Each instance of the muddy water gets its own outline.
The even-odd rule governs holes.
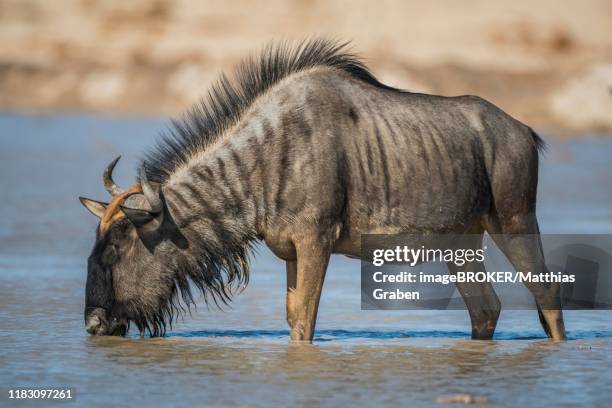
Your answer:
[[[263,247],[254,260],[250,285],[226,311],[207,310],[204,305],[176,325],[166,339],[139,339],[133,331],[127,339],[87,337],[82,322],[86,257],[93,241],[95,221],[76,201],[78,194],[105,199],[100,179],[102,169],[116,154],[124,154],[115,179],[124,186],[132,181],[136,160],[165,123],[158,120],[119,120],[78,116],[36,117],[0,114],[0,303],[0,405],[6,404],[7,387],[74,387],[78,404],[127,406],[136,404],[229,406],[306,405],[361,405],[365,406],[434,405],[436,397],[457,393],[470,393],[485,397],[495,406],[608,406],[612,395],[612,312],[566,312],[570,341],[556,345],[544,339],[534,311],[503,311],[494,342],[469,341],[469,320],[465,311],[360,311],[358,263],[338,256],[332,260],[323,294],[315,345],[289,345],[287,327],[284,321],[284,266]],[[550,233],[612,233],[612,141],[594,138],[552,143],[542,165],[539,209],[542,231]]]

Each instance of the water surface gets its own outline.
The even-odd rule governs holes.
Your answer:
[[[469,341],[469,320],[466,311],[360,311],[359,262],[338,256],[332,259],[322,297],[314,345],[290,345],[284,315],[284,265],[262,246],[254,259],[249,287],[225,311],[209,310],[202,303],[163,339],[140,339],[134,331],[128,338],[93,338],[84,333],[83,312],[86,259],[93,242],[96,220],[76,201],[79,194],[102,200],[107,198],[101,182],[102,169],[118,154],[124,155],[114,179],[125,187],[133,181],[136,162],[166,123],[158,119],[117,119],[80,116],[35,117],[6,114],[0,115],[0,279],[0,382],[3,394],[8,387],[75,387],[78,403],[97,406],[162,405],[253,406],[281,405],[314,406],[356,405],[360,406],[435,405],[436,397],[457,393],[470,393],[483,396],[494,406],[608,406],[612,395],[612,314],[607,311],[566,311],[570,341],[556,344],[545,339],[534,311],[502,311],[495,341]],[[612,233],[612,141],[592,137],[562,142],[549,139],[551,146],[542,163],[538,212],[543,233]]]

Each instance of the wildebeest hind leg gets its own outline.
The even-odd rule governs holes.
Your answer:
[[[471,321],[473,339],[492,339],[497,323],[501,308],[501,303],[490,282],[466,282],[455,284],[466,305]],[[464,235],[460,241],[462,249],[471,249],[475,250],[480,249],[482,242],[482,227],[480,227],[470,232],[472,233]],[[485,267],[483,263],[475,260],[472,262],[468,262],[461,266],[457,266],[454,262],[448,262],[447,265],[450,273],[455,274],[460,271],[485,272]]]
[[[517,271],[530,272],[536,275],[549,272],[545,262],[537,222],[534,214],[521,216],[515,216],[506,224],[501,223],[501,228],[496,228],[492,236],[497,244]],[[526,282],[525,284],[533,295],[537,306],[541,323],[547,335],[556,340],[564,340],[566,336],[560,301],[560,285],[555,283],[546,283]]]
[[[471,320],[472,330],[472,339],[478,339],[485,340],[492,339],[501,309],[501,303],[490,282],[479,283],[475,282],[473,283],[456,283],[456,286],[466,305]],[[466,263],[461,269],[452,262],[447,263],[450,273],[454,274],[459,270],[464,271],[485,272],[484,264],[480,262]]]

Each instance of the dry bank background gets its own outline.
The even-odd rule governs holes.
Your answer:
[[[608,133],[612,131],[612,0],[488,1],[484,0],[442,1],[309,1],[303,0],[254,2],[250,1],[142,0],[127,1],[119,0],[0,0],[0,108],[4,110],[35,111],[87,111],[116,114],[177,114],[198,99],[221,70],[226,70],[242,57],[273,39],[298,39],[315,34],[353,40],[355,49],[384,82],[410,90],[448,95],[471,93],[483,96],[523,121],[562,136],[590,133]]]

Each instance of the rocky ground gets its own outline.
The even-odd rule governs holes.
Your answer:
[[[343,1],[269,0],[262,4],[249,1],[145,0],[120,1],[68,0],[0,0],[0,109],[36,112],[81,111],[117,114],[178,114],[198,99],[221,71],[227,71],[242,57],[259,49],[271,40],[324,36],[352,40],[355,51],[364,58],[382,81],[410,90],[448,95],[477,94],[490,100],[520,119],[536,127],[562,134],[612,133],[612,0],[557,0],[503,2],[476,0],[420,2],[416,1]]]

